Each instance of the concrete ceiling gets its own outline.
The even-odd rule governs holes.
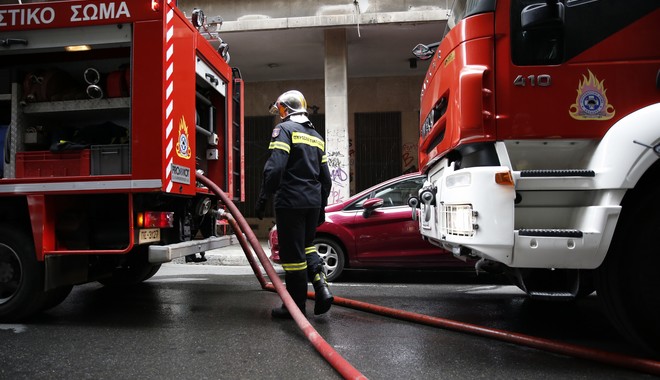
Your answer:
[[[220,37],[229,44],[230,62],[232,66],[240,68],[242,76],[246,82],[255,82],[281,80],[307,80],[324,78],[324,28],[302,28],[258,31],[229,32],[224,33],[220,29]],[[410,51],[419,43],[429,44],[438,41],[445,27],[446,21],[435,21],[403,24],[385,24],[352,26],[347,28],[348,60],[348,77],[406,76],[413,75],[423,75],[428,67],[428,61],[416,60],[417,68],[411,68],[410,59],[415,58]]]

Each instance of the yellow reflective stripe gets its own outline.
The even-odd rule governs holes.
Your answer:
[[[292,132],[292,144],[306,144],[324,150],[324,141],[316,137],[305,133],[299,132]]]
[[[306,262],[303,262],[299,263],[287,263],[281,264],[283,269],[286,271],[295,271],[306,270],[307,268],[307,264]]]
[[[322,157],[322,159],[321,163],[327,163],[327,155],[324,154]]]
[[[315,246],[311,246],[306,248],[305,249],[305,254],[308,254],[316,252],[316,250]]]
[[[270,143],[269,148],[270,150],[275,149],[279,149],[284,151],[288,153],[290,152],[290,146],[287,144],[283,142],[278,141],[274,141]]]

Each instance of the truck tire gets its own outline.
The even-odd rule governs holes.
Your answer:
[[[339,244],[335,240],[327,238],[316,238],[313,243],[315,246],[319,255],[325,261],[326,275],[326,281],[333,281],[340,277],[345,267],[345,258],[343,250]]]
[[[98,282],[109,287],[124,287],[136,285],[149,279],[157,273],[161,266],[160,264],[153,264],[148,262],[147,257],[147,252],[148,246],[138,246],[133,251],[128,254],[129,256],[125,264],[114,270],[110,277],[99,279]]]
[[[45,303],[46,295],[44,288],[44,263],[37,261],[33,241],[25,232],[9,226],[0,226],[0,321],[5,322],[16,321],[29,316],[39,311]]]
[[[660,276],[657,271],[660,267],[660,247],[656,240],[660,233],[660,199],[657,195],[657,187],[652,186],[646,191],[635,191],[627,196],[606,258],[595,274],[597,294],[609,319],[625,338],[655,354],[660,354],[660,290]]]
[[[99,283],[109,287],[127,287],[136,285],[147,280],[157,273],[160,268],[160,264],[153,265],[149,264],[150,265],[142,265],[138,266],[134,265],[122,267],[114,271],[110,277],[98,280]]]
[[[49,290],[46,293],[45,299],[43,304],[40,311],[45,311],[55,307],[64,301],[72,291],[73,287],[72,285],[66,285],[55,289]]]

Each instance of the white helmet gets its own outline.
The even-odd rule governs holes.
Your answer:
[[[275,115],[279,114],[282,120],[293,115],[307,115],[307,104],[305,98],[302,93],[296,90],[290,90],[280,95],[273,105],[270,108],[270,113]]]

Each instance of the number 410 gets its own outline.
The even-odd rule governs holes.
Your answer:
[[[525,77],[519,74],[514,81],[514,85],[524,87],[528,84],[533,87],[536,86],[542,87],[546,87],[551,85],[551,76],[546,74],[536,76],[534,75],[529,75]]]

